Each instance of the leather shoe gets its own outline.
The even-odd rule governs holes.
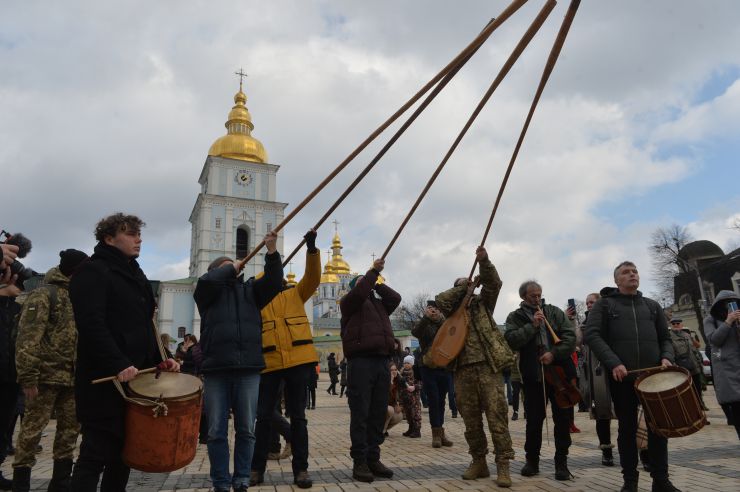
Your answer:
[[[264,473],[260,473],[259,471],[253,470],[250,472],[250,476],[249,485],[251,486],[255,486],[263,483],[264,481]]]
[[[374,476],[369,468],[367,463],[363,462],[355,462],[353,468],[352,476],[356,480],[369,483],[374,480]]]
[[[306,469],[297,473],[294,478],[294,484],[298,486],[299,488],[303,489],[307,489],[312,487],[312,481]]]

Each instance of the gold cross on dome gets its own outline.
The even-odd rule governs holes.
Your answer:
[[[335,226],[335,231],[336,233],[338,229],[338,225],[340,224],[336,219],[332,222]]]
[[[243,78],[248,76],[247,75],[247,74],[243,72],[243,70],[241,67],[240,70],[237,72],[234,73],[240,77],[240,91],[242,90],[242,86]]]

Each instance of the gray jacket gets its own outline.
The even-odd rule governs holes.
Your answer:
[[[718,402],[722,404],[740,401],[740,328],[727,325],[724,321],[727,315],[727,309],[726,304],[728,300],[734,300],[740,304],[740,297],[732,291],[722,289],[717,296],[710,310],[710,315],[704,319],[704,330],[711,346],[711,356],[713,375],[713,381]]]
[[[661,307],[656,301],[646,298],[638,291],[636,295],[621,294],[616,288],[604,288],[601,292],[602,298],[590,309],[585,329],[584,340],[594,354],[610,371],[622,364],[629,370],[640,369],[659,366],[664,358],[674,362],[674,354],[666,319]],[[630,380],[635,380],[637,373],[631,375]]]

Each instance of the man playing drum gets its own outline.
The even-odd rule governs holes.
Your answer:
[[[138,370],[155,366],[160,360],[153,321],[155,302],[150,283],[136,261],[141,249],[141,232],[144,222],[136,216],[117,213],[101,220],[96,227],[95,236],[98,241],[90,261],[85,263],[71,279],[69,289],[78,335],[75,381],[76,411],[81,427],[82,438],[78,460],[74,467],[71,490],[78,492],[96,491],[102,473],[101,489],[108,491],[125,491],[131,469],[123,462],[125,401],[112,384],[92,384],[93,379],[117,375],[120,382],[130,381],[136,377]],[[166,371],[179,372],[179,366],[172,358],[166,361]]]
[[[643,297],[639,288],[639,273],[634,263],[625,260],[614,269],[614,278],[617,288],[604,288],[601,292],[602,298],[594,305],[589,314],[584,333],[585,342],[597,357],[611,372],[610,389],[618,422],[618,447],[624,482],[622,492],[636,492],[638,488],[638,454],[636,441],[638,396],[633,385],[638,374],[628,372],[662,365],[671,367],[674,355],[666,320],[661,307],[656,301]],[[679,492],[668,479],[667,439],[654,433],[648,427],[648,447],[650,459],[653,492]]]

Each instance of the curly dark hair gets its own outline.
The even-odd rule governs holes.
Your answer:
[[[133,215],[127,215],[119,212],[102,219],[97,223],[95,230],[95,239],[102,242],[106,236],[115,236],[118,232],[131,230],[139,232],[146,224],[141,219]]]

